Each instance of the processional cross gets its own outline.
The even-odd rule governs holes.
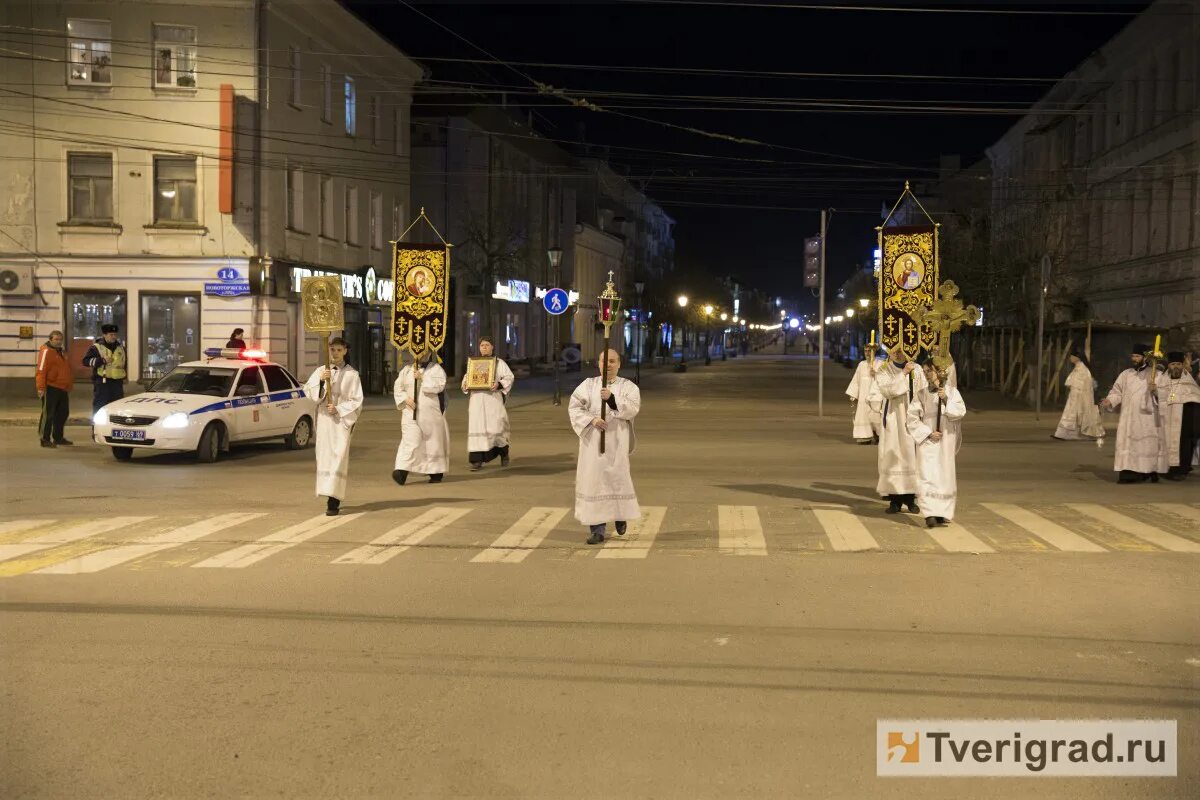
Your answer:
[[[915,320],[920,324],[927,325],[937,333],[937,346],[932,358],[933,363],[943,379],[953,361],[950,355],[950,338],[952,333],[956,333],[964,324],[974,325],[980,317],[980,311],[974,306],[964,306],[962,301],[957,297],[959,289],[953,281],[948,280],[941,285],[938,294],[938,298],[929,310],[919,310]]]

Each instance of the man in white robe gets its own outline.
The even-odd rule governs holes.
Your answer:
[[[881,417],[883,405],[883,399],[875,383],[875,372],[878,364],[873,354],[867,359],[858,364],[852,379],[845,392],[855,407],[852,434],[858,444],[870,444],[878,441],[881,425]]]
[[[436,354],[428,352],[416,363],[405,365],[394,383],[394,397],[396,406],[402,413],[402,440],[398,447],[392,475],[397,484],[404,485],[410,472],[430,475],[430,483],[438,483],[449,470],[449,429],[444,416],[445,402],[446,374],[436,359]]]
[[[1095,402],[1095,382],[1085,355],[1077,350],[1068,355],[1073,368],[1065,380],[1069,393],[1067,401],[1053,438],[1063,440],[1102,439],[1106,433],[1100,418],[1099,409]]]
[[[1143,354],[1149,351],[1149,345],[1135,345],[1131,358],[1133,366],[1120,374],[1101,406],[1105,410],[1120,412],[1116,440],[1114,470],[1119,473],[1118,483],[1158,482],[1158,474],[1168,471],[1167,438],[1164,416],[1156,395],[1149,387],[1152,377],[1157,381],[1162,375],[1152,375],[1150,364]]]
[[[500,457],[502,466],[509,465],[510,426],[505,404],[514,382],[514,374],[503,359],[497,358],[495,381],[490,390],[467,390],[468,376],[463,375],[462,392],[470,395],[468,414],[468,446],[470,467],[472,471],[482,470],[484,464]],[[494,346],[490,337],[481,337],[479,345],[480,357],[493,358]]]
[[[617,535],[625,535],[628,520],[640,518],[640,510],[630,472],[630,457],[635,447],[634,420],[640,409],[640,390],[635,383],[617,376],[621,361],[615,350],[607,349],[600,354],[608,366],[609,386],[602,389],[602,377],[598,376],[583,381],[574,391],[569,401],[569,415],[572,426],[579,439],[576,479],[575,518],[591,530],[587,544],[599,544],[604,541],[606,522],[614,521]],[[605,432],[605,453],[600,453],[600,433]],[[607,404],[606,419],[601,419],[601,404]]]
[[[1168,451],[1168,469],[1166,477],[1170,480],[1181,481],[1190,473],[1194,464],[1200,463],[1200,387],[1186,368],[1184,355],[1180,350],[1167,353],[1167,373],[1158,378],[1157,389],[1160,409],[1164,409]]]
[[[906,362],[902,351],[897,345],[887,361],[876,367],[875,382],[884,402],[881,418],[881,432],[878,447],[878,493],[890,501],[886,513],[899,513],[903,504],[912,513],[920,513],[915,496],[918,486],[918,474],[916,445],[907,428],[908,407],[916,392],[924,387],[924,375],[914,362]]]
[[[948,523],[954,517],[957,495],[956,470],[956,455],[961,443],[961,421],[966,413],[965,404],[956,386],[942,385],[932,364],[927,364],[924,369],[925,385],[917,392],[907,411],[907,429],[916,444],[919,477],[916,500],[929,528]]]
[[[345,361],[349,345],[340,337],[329,341],[330,369],[320,365],[310,376],[304,387],[306,396],[317,402],[317,417],[315,429],[316,475],[316,496],[327,496],[327,515],[334,516],[339,513],[341,502],[346,496],[351,435],[363,405],[363,393],[359,373]]]

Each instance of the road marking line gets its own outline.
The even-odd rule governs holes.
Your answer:
[[[856,552],[880,549],[880,545],[856,516],[847,510],[828,508],[813,508],[813,512],[824,531],[834,551],[851,551]]]
[[[220,531],[263,517],[264,513],[235,512],[199,521],[124,545],[92,552],[36,570],[38,574],[70,574],[93,573],[137,559],[150,554],[188,543]]]
[[[1194,522],[1200,523],[1200,508],[1182,503],[1151,503],[1151,507],[1157,510],[1170,514],[1183,517]]]
[[[928,533],[935,542],[948,552],[980,554],[985,553],[995,553],[994,549],[957,522],[953,522],[949,526],[927,529]]]
[[[766,541],[756,506],[740,506],[718,505],[719,521],[719,549],[722,554],[763,556],[767,555]]]
[[[646,558],[664,520],[666,507],[642,507],[642,518],[628,522],[628,530],[625,536],[615,536],[608,539],[603,549],[597,553],[597,558]]]
[[[474,563],[520,563],[540,544],[570,509],[551,507],[533,507],[496,539],[491,546],[475,555],[471,560]]]
[[[1033,512],[1012,504],[990,503],[981,503],[983,507],[1012,522],[1032,534],[1062,551],[1075,552],[1108,552],[1105,548]]]
[[[68,544],[117,529],[134,525],[153,519],[153,516],[125,516],[90,521],[47,533],[20,543],[0,545],[0,561],[4,561],[60,545]]]
[[[1104,524],[1166,550],[1176,552],[1200,552],[1200,544],[1161,530],[1138,520],[1097,504],[1066,504],[1071,508]]]
[[[58,520],[52,520],[19,519],[0,523],[0,536],[5,536],[11,534],[22,533],[28,530],[54,524]]]
[[[382,564],[413,546],[417,545],[443,528],[469,513],[470,509],[436,507],[394,528],[371,542],[334,559],[331,563],[338,564],[366,564],[377,565]]]
[[[223,552],[191,566],[198,568],[244,568],[335,528],[361,517],[364,512],[354,514],[330,517],[322,514],[264,537],[254,542]]]

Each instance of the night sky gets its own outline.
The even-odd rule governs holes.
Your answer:
[[[964,166],[976,161],[1050,85],[1125,26],[1146,2],[988,4],[924,0],[924,8],[1103,11],[1106,15],[982,14],[846,11],[636,2],[513,4],[420,3],[411,8],[396,0],[355,0],[350,6],[409,55],[430,68],[435,88],[464,84],[506,95],[508,103],[534,112],[535,126],[547,137],[612,147],[607,157],[676,218],[677,263],[684,267],[734,275],[774,294],[802,299],[800,244],[818,230],[818,208],[837,208],[830,229],[830,283],[834,286],[871,252],[881,204],[894,202],[907,178],[917,180],[935,173],[939,154],[961,154]],[[734,143],[623,116],[573,108],[561,99],[536,96],[530,78],[623,114],[755,140],[763,144]],[[512,67],[438,60],[489,57],[422,16],[422,12]],[[528,65],[520,62],[642,69],[627,71]],[[764,72],[825,73],[820,76],[766,76]],[[716,71],[674,75],[663,68]],[[895,7],[902,3],[882,0],[871,5]]]

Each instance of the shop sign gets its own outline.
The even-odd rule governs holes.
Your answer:
[[[225,297],[235,297],[251,294],[248,278],[243,278],[237,269],[232,267],[226,267],[217,270],[216,276],[219,282],[204,282],[204,294],[212,296]]]
[[[497,282],[492,297],[498,299],[516,303],[528,303],[530,300],[530,283],[517,280],[510,280],[505,282]]]
[[[378,279],[373,268],[368,268],[365,272],[358,274],[347,274],[330,271],[296,267],[291,270],[292,292],[299,294],[303,278],[315,276],[333,276],[339,278],[344,300],[367,303],[390,303],[394,297],[394,282],[389,279]]]

